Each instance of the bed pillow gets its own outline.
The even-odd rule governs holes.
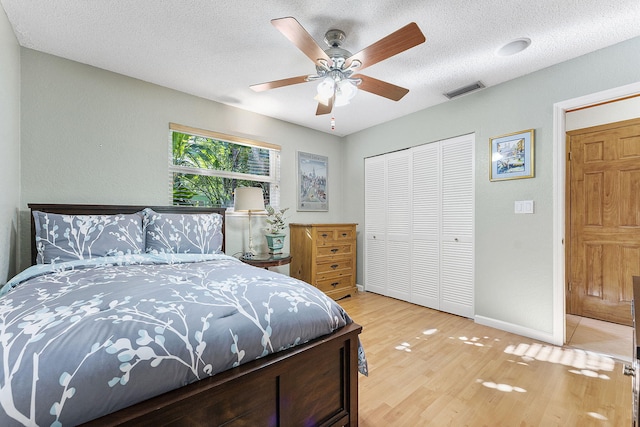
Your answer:
[[[35,241],[38,254],[36,260],[38,264],[44,264],[99,257],[143,253],[144,247],[143,219],[141,213],[108,215],[66,215],[34,211],[33,215],[35,227]]]
[[[158,213],[147,207],[144,211],[144,221],[146,248],[146,253],[175,253],[204,254],[222,253],[223,236],[222,231],[222,216],[216,213],[203,214]]]

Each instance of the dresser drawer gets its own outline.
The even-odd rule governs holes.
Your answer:
[[[320,280],[316,280],[316,287],[326,293],[328,292],[340,290],[345,289],[352,287],[352,278],[351,274],[346,276],[338,277]]]
[[[324,258],[335,259],[340,258],[345,255],[349,255],[353,254],[353,247],[354,245],[350,243],[346,244],[338,244],[334,243],[333,245],[321,246],[317,246],[317,253],[318,261],[324,261],[320,258]]]
[[[318,278],[325,278],[339,276],[345,274],[352,274],[353,268],[353,261],[350,256],[349,258],[338,259],[328,262],[322,262],[317,264],[316,274]]]
[[[316,241],[318,246],[329,245],[336,243],[348,241],[354,241],[356,237],[355,232],[352,227],[344,227],[346,228],[326,229],[320,229],[316,230]]]
[[[334,230],[334,239],[337,241],[355,241],[356,238],[355,229],[351,227],[347,227],[349,228],[338,229]]]

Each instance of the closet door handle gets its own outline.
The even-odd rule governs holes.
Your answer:
[[[459,239],[458,238],[454,238],[455,243],[456,242],[459,242]]]

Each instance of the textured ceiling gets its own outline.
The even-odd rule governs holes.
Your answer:
[[[21,46],[52,54],[307,127],[342,136],[448,101],[444,93],[480,80],[488,87],[640,35],[640,0],[409,0],[357,2],[310,2],[302,0],[24,0],[0,0]],[[411,89],[398,103],[360,90],[349,105],[333,109],[337,127],[331,131],[330,116],[315,116],[315,83],[305,83],[255,94],[249,87],[253,84],[316,72],[313,63],[269,23],[271,18],[294,16],[324,49],[323,35],[330,28],[342,29],[347,35],[343,48],[355,53],[411,22],[416,22],[426,37],[426,42],[367,69],[366,75]],[[528,50],[509,57],[499,57],[494,52],[504,44],[525,36],[533,41]]]

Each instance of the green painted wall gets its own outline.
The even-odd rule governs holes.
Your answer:
[[[0,154],[0,209],[0,286],[16,273],[16,261],[18,226],[18,213],[20,198],[20,142],[20,48],[4,10],[0,7]]]

